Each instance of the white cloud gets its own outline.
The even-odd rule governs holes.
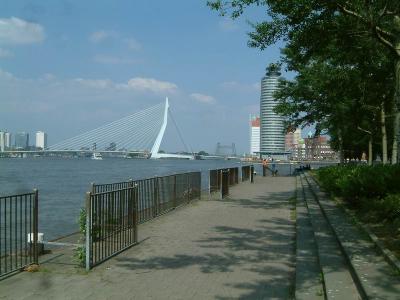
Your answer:
[[[116,38],[118,35],[118,33],[114,31],[108,30],[101,30],[92,33],[89,38],[90,41],[94,43],[98,43],[110,38]]]
[[[209,104],[214,104],[216,102],[215,98],[211,96],[198,93],[193,93],[189,96],[199,102]]]
[[[220,21],[219,21],[218,25],[221,30],[227,32],[236,31],[239,27],[234,21],[228,18],[225,18]]]
[[[45,38],[44,28],[40,24],[28,22],[24,20],[14,17],[9,18],[0,18],[0,44],[28,44],[37,43],[43,41]]]
[[[103,64],[131,64],[138,63],[139,61],[134,59],[124,58],[119,57],[115,56],[105,55],[96,55],[93,59],[95,62]]]
[[[9,80],[11,80],[16,79],[13,74],[10,73],[2,70],[1,68],[0,71],[0,79]]]
[[[140,50],[141,48],[141,44],[135,39],[131,37],[132,38],[128,38],[124,39],[124,43],[125,42],[129,49],[134,50]]]
[[[0,48],[0,58],[10,58],[14,56],[14,54],[10,51],[9,50]]]
[[[255,91],[259,92],[261,88],[261,84],[258,82],[250,84],[237,82],[238,81],[230,81],[228,82],[224,82],[220,84],[221,87],[225,89],[228,89],[243,92],[250,92]]]
[[[43,75],[41,79],[49,81],[57,79],[56,78],[56,76],[50,73],[47,73]]]
[[[76,78],[74,81],[84,86],[92,88],[101,89],[111,88],[115,87],[115,85],[111,80],[107,79],[91,79]]]
[[[178,88],[176,84],[169,82],[165,81],[161,81],[151,78],[136,77],[131,79],[126,83],[128,84],[122,84],[118,85],[118,88],[131,90],[142,91],[150,91],[154,93],[173,93],[177,92]]]

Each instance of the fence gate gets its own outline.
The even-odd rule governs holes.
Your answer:
[[[22,269],[26,266],[33,263],[38,263],[38,191],[35,190],[30,193],[0,197],[0,278],[14,272]]]
[[[137,226],[138,222],[137,213],[137,187],[132,181],[130,186],[124,188],[100,192],[88,192],[86,198],[86,269],[88,270],[94,266],[121,252],[131,246],[137,243]]]

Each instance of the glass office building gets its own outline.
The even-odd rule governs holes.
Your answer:
[[[284,119],[273,111],[277,103],[274,100],[274,94],[278,89],[279,78],[281,74],[279,65],[271,64],[267,68],[266,76],[262,78],[261,85],[260,112],[260,154],[269,156],[282,155],[286,154],[285,149],[285,142]]]

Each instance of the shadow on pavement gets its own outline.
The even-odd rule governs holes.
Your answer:
[[[225,283],[225,288],[234,289],[240,295],[240,299],[262,299],[277,298],[286,299],[291,297],[293,289],[295,233],[294,223],[288,220],[288,215],[280,217],[276,216],[268,219],[251,220],[256,226],[254,228],[229,226],[214,226],[209,237],[202,239],[193,239],[193,243],[197,244],[202,250],[203,255],[177,254],[170,256],[157,256],[146,259],[131,257],[116,257],[117,266],[136,271],[150,270],[181,269],[191,266],[197,266],[202,273],[211,273],[220,272],[227,273],[237,271],[241,271],[254,277],[254,281],[247,282],[245,277],[243,281]],[[269,193],[269,197],[257,197],[253,199],[224,199],[223,203],[230,205],[241,206],[246,209],[258,209],[281,208],[289,209],[289,198],[293,196],[293,192],[285,192],[281,193]],[[218,299],[229,299],[222,296],[214,295]]]

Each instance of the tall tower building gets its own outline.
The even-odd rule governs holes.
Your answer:
[[[4,131],[0,131],[0,152],[4,152],[5,150],[5,133]]]
[[[0,152],[3,152],[9,149],[10,149],[11,145],[11,134],[8,132],[4,131],[0,131]]]
[[[25,132],[17,132],[15,136],[15,148],[18,150],[24,150],[28,149],[29,143],[29,134]]]
[[[271,156],[278,155],[285,155],[285,145],[284,120],[281,116],[277,115],[273,110],[277,104],[274,100],[274,94],[278,89],[278,81],[281,74],[280,71],[280,66],[276,64],[270,64],[266,70],[266,76],[262,78],[261,85],[260,112],[260,154]]]
[[[12,148],[11,147],[11,133],[9,132],[5,132],[5,147],[8,149]]]
[[[254,116],[250,115],[250,155],[254,155],[260,152],[260,117],[258,116]]]
[[[36,133],[36,145],[35,143],[36,148],[39,148],[43,150],[47,148],[47,134],[45,132],[39,131],[37,132]]]

